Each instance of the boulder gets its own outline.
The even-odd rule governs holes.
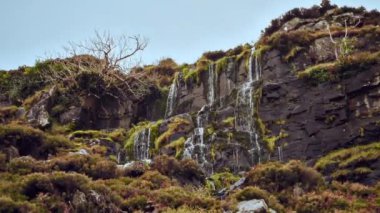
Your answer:
[[[252,199],[254,200],[244,201],[238,203],[238,213],[252,213],[269,212],[274,213],[275,211],[271,209],[269,209],[266,203],[263,199]]]
[[[44,92],[41,97],[39,101],[30,108],[26,115],[28,122],[32,124],[33,126],[42,128],[46,127],[51,124],[50,123],[50,118],[48,110],[48,107],[50,99],[56,91],[56,87],[54,85],[48,92]]]

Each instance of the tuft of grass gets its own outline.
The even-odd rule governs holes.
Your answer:
[[[174,148],[176,151],[176,153],[175,158],[180,159],[181,159],[184,151],[184,147],[186,139],[185,137],[182,137],[178,139],[169,143],[166,147],[170,148]]]
[[[275,148],[277,141],[279,141],[281,139],[288,137],[288,134],[282,131],[281,131],[279,135],[277,136],[265,136],[264,135],[263,140],[265,144],[267,149],[271,152],[273,152]]]
[[[175,117],[169,122],[167,130],[159,136],[158,137],[155,141],[154,143],[155,150],[157,151],[163,146],[166,144],[170,143],[170,137],[175,133],[179,131],[184,128],[190,124],[190,121],[182,118],[180,117]]]
[[[318,160],[314,167],[315,168],[321,171],[325,169],[330,166],[336,165],[340,168],[354,167],[357,163],[363,162],[370,161],[379,157],[380,157],[380,142],[370,144],[352,147],[350,148],[338,150],[331,153],[323,157]]]

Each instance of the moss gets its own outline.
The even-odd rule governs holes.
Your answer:
[[[230,57],[224,57],[222,58],[217,61],[216,62],[216,72],[219,76],[222,72],[223,71],[225,71],[227,69],[228,63]]]
[[[185,137],[182,137],[174,141],[170,142],[171,143],[166,146],[169,148],[174,148],[176,151],[176,155],[174,156],[178,159],[181,159],[184,151],[185,140],[186,141]]]
[[[278,119],[280,120],[276,120],[275,123],[277,125],[284,125],[288,122],[284,119]]]
[[[314,83],[316,84],[325,82],[329,81],[332,77],[330,75],[332,69],[336,66],[336,62],[328,62],[330,63],[319,64],[308,68],[303,71],[297,73],[298,78],[310,80]]]
[[[303,50],[305,49],[299,46],[296,46],[292,48],[287,54],[284,58],[285,61],[288,62],[289,62]]]
[[[343,149],[332,152],[318,160],[314,167],[319,170],[323,170],[329,166],[336,165],[340,168],[351,167],[360,162],[370,161],[377,158],[380,154],[380,142],[376,142],[368,145],[356,146],[351,148]]]
[[[344,57],[337,61],[320,64],[309,67],[306,69],[297,73],[297,76],[302,79],[310,80],[313,84],[317,84],[337,79],[346,78],[358,72],[368,69],[370,65],[377,64],[380,62],[380,52],[371,53],[369,52],[362,52]]]
[[[377,143],[367,144],[369,145],[356,146],[351,148],[343,149],[332,152],[318,160],[314,167],[320,171],[327,175],[331,175],[332,178],[339,180],[344,180],[359,181],[366,177],[372,173],[372,169],[368,167],[375,161],[380,158],[380,144],[378,141]]]
[[[70,134],[70,138],[83,138],[94,139],[96,138],[101,139],[105,139],[114,142],[123,143],[126,138],[126,134],[127,134],[124,129],[116,129],[111,132],[107,132],[99,130],[79,130],[75,131]]]
[[[168,143],[170,143],[170,137],[175,133],[180,130],[185,126],[189,125],[190,123],[191,122],[187,120],[180,117],[174,117],[169,123],[166,131],[159,136],[157,138],[154,143],[155,143],[155,150],[157,151],[164,145]]]
[[[259,58],[261,57],[267,52],[272,49],[272,47],[268,45],[261,45],[259,46],[255,49],[254,54],[255,57],[259,57]]]
[[[224,126],[233,127],[235,123],[235,117],[233,116],[231,116],[227,118],[222,121],[222,123]]]
[[[105,134],[98,130],[80,130],[73,132],[70,137],[87,138],[96,138],[105,137]]]
[[[184,78],[185,82],[194,81],[198,84],[200,83],[200,73],[198,69],[191,69],[187,68],[183,70],[184,76]]]
[[[268,45],[274,49],[278,49],[285,54],[290,52],[292,48],[294,48],[298,46],[302,47],[306,47],[310,45],[314,40],[325,37],[329,37],[329,32],[325,30],[316,31],[312,31],[305,29],[307,30],[299,30],[287,32],[278,32],[274,33],[268,37],[263,37],[258,43],[259,46]],[[348,27],[348,37],[370,35],[376,36],[380,34],[380,30],[376,26],[372,25],[368,25],[360,28],[354,27]],[[331,29],[331,33],[333,37],[343,37],[345,34],[345,27],[336,27]]]
[[[256,120],[256,124],[259,131],[262,136],[264,136],[268,131],[265,125],[265,124],[260,117],[257,117]]]
[[[210,176],[212,177],[209,178],[214,184],[216,192],[224,188],[227,188],[236,182],[240,179],[240,177],[234,174],[228,172],[225,172],[221,173],[216,173]]]
[[[273,152],[275,148],[277,142],[281,139],[288,137],[288,134],[281,130],[278,136],[265,136],[264,135],[263,140],[265,144],[267,149],[271,152]]]
[[[183,78],[186,83],[194,82],[199,85],[201,82],[201,76],[203,72],[207,72],[209,69],[209,64],[211,63],[209,60],[200,58],[202,59],[197,61],[195,68],[191,69],[191,68],[186,67],[182,70],[183,74]]]

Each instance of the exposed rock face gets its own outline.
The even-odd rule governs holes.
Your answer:
[[[52,87],[49,91],[43,94],[40,99],[28,112],[26,116],[28,120],[28,122],[33,124],[35,126],[44,128],[50,124],[49,118],[50,118],[48,110],[49,101],[56,89],[55,87]]]
[[[163,92],[155,87],[140,100],[122,99],[107,94],[100,97],[90,96],[82,97],[79,106],[69,107],[60,117],[61,123],[77,122],[82,129],[103,129],[124,128],[128,129],[142,121],[151,121],[159,123],[156,136],[149,135],[152,124],[147,125],[143,130],[142,139],[134,148],[144,152],[144,158],[152,157],[149,153],[182,156],[194,158],[210,172],[220,171],[226,168],[236,172],[247,169],[256,164],[270,160],[287,161],[291,159],[303,159],[311,162],[336,149],[374,142],[380,140],[380,66],[378,62],[348,66],[361,52],[369,55],[380,50],[379,35],[376,26],[364,24],[372,22],[369,17],[359,13],[345,12],[338,12],[334,9],[326,12],[321,17],[304,19],[297,17],[291,19],[258,43],[257,50],[245,47],[239,52],[219,57],[201,58],[206,64],[200,71],[197,63],[188,67],[195,75],[189,75],[189,70],[180,72],[174,81],[169,91]],[[42,127],[49,125],[48,92],[28,113],[28,119]],[[299,72],[304,71],[322,64],[316,75],[321,72],[325,76],[318,76],[320,81],[311,81],[300,77]],[[341,74],[323,70],[337,64],[344,70]],[[176,118],[184,120],[186,124],[180,123],[178,128],[171,126]],[[333,75],[337,75],[333,79],[325,80]]]
[[[274,212],[273,210],[269,210],[269,209],[265,201],[261,199],[262,200],[258,200],[254,199],[256,200],[243,201],[238,204],[238,213],[243,213],[254,212],[252,213],[259,212]]]
[[[262,98],[259,108],[259,115],[272,135],[278,135],[281,130],[288,132],[288,137],[281,139],[284,159],[295,159],[312,160],[324,155],[333,150],[345,147],[373,142],[380,139],[380,128],[376,123],[379,119],[379,96],[380,88],[379,84],[380,72],[380,66],[377,65],[362,69],[355,69],[347,71],[355,74],[336,82],[330,82],[313,85],[303,79],[298,79],[294,74],[291,65],[281,61],[281,55],[278,51],[274,50],[265,55],[263,77]],[[329,48],[329,38],[317,39],[311,47],[308,54],[319,53],[317,63],[333,59],[333,49]],[[301,54],[294,61],[305,61]]]

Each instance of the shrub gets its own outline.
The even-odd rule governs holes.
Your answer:
[[[159,189],[168,187],[172,185],[172,184],[169,178],[156,171],[149,171],[147,172],[141,176],[141,179],[147,181],[149,181],[152,185],[151,189]]]
[[[213,181],[215,188],[217,191],[221,189],[226,188],[238,181],[240,178],[240,177],[228,172],[225,172],[221,173],[216,173],[212,175],[211,174],[210,180]]]
[[[336,195],[330,192],[326,191],[321,194],[315,194],[313,193],[304,195],[298,202],[296,206],[296,211],[302,213],[322,212],[321,211],[325,212],[333,212],[339,210],[345,210],[349,208],[349,201],[344,198],[344,197]]]
[[[254,187],[250,186],[236,192],[233,196],[239,201],[243,201],[255,199],[263,199],[269,206],[271,208],[279,212],[284,212],[284,208],[274,196],[269,194],[268,192],[257,187]]]
[[[96,179],[104,179],[115,178],[117,173],[116,172],[116,163],[112,161],[106,160],[99,160],[101,161],[97,161],[92,167],[91,165],[88,175]]]
[[[178,180],[183,184],[194,183],[204,183],[205,179],[204,173],[196,162],[190,159],[183,160],[179,161],[172,157],[167,156],[163,155],[161,156],[157,156],[154,160],[152,165],[152,169],[156,169],[158,171],[162,174],[172,178],[176,178]]]
[[[158,171],[162,174],[170,177],[174,177],[174,175],[178,174],[178,171],[180,171],[180,166],[179,162],[175,158],[167,156],[168,155],[163,155],[155,157],[152,165],[152,169],[156,169]]]
[[[29,197],[31,199],[35,198],[39,193],[52,193],[50,194],[58,193],[62,193],[73,194],[78,190],[82,191],[86,191],[86,184],[88,184],[90,180],[86,176],[78,174],[73,173],[69,174],[61,172],[53,172],[55,173],[47,174],[37,173],[26,176],[22,184],[22,193]]]
[[[101,156],[81,155],[69,155],[57,158],[51,160],[51,166],[54,170],[70,172],[71,171],[85,174],[93,178],[98,179],[104,179],[115,178],[117,175],[117,170],[116,163],[112,161],[105,159],[99,157]]]
[[[264,189],[272,193],[279,192],[293,187],[298,184],[305,190],[311,190],[317,188],[323,181],[322,175],[315,170],[311,168],[307,167],[299,161],[291,161],[286,164],[282,164],[278,162],[273,162],[265,164],[259,165],[248,173],[247,179],[245,185],[251,186],[258,185]]]
[[[39,130],[26,126],[10,124],[0,126],[0,146],[15,146],[18,150],[21,156],[31,155],[36,158],[46,158],[50,155],[54,155],[60,150],[64,148],[70,148],[74,145],[72,143],[62,136],[58,136],[50,135]]]
[[[38,212],[42,209],[37,209],[37,207],[33,204],[31,204],[27,202],[21,202],[15,201],[8,197],[0,196],[0,212],[12,212],[29,213]]]
[[[131,212],[133,212],[139,210],[144,210],[148,204],[148,200],[146,196],[142,195],[138,195],[134,197],[128,199],[123,202],[123,209],[127,209]]]
[[[123,176],[134,177],[138,177],[144,174],[148,167],[145,163],[141,162],[134,162],[134,163],[126,168],[122,169],[122,172]]]
[[[27,156],[23,157],[17,158],[11,160],[8,165],[8,170],[9,172],[19,174],[24,175],[37,172],[44,172],[48,170],[49,168],[49,166],[44,163],[45,162],[35,160],[34,158]]]
[[[215,61],[224,57],[226,53],[224,51],[220,50],[219,51],[215,51],[205,52],[203,55],[204,58],[208,60]]]
[[[211,211],[213,210],[216,211],[218,207],[219,203],[214,199],[200,192],[190,192],[179,187],[169,187],[156,192],[154,196],[156,202],[164,206],[176,209],[182,206],[187,206],[193,208],[207,209]]]

